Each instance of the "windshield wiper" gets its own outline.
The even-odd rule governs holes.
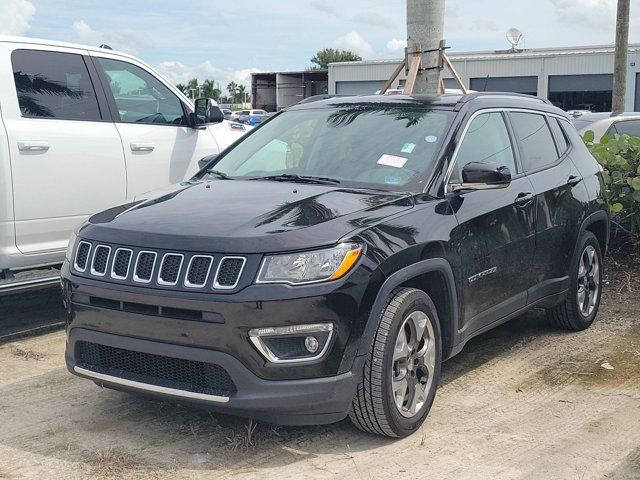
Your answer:
[[[210,175],[214,176],[220,179],[227,180],[234,180],[226,174],[222,172],[215,170],[207,170],[206,173]]]
[[[329,184],[336,185],[341,183],[340,180],[335,179],[327,177],[317,176],[304,176],[293,174],[282,174],[278,175],[275,175],[251,178],[251,180],[286,181],[299,183],[322,184]]]

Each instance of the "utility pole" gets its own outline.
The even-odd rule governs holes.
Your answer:
[[[630,7],[630,0],[618,0],[617,10],[616,33],[614,76],[612,100],[612,109],[613,113],[622,113],[625,109],[626,86],[627,80],[628,46]]]
[[[407,43],[408,59],[410,60],[414,51],[414,46],[418,44],[422,51],[430,51],[422,54],[422,65],[413,87],[413,93],[425,93],[434,94],[438,93],[441,73],[439,66],[441,65],[439,48],[444,36],[444,24],[445,0],[407,0]],[[406,64],[409,69],[411,61]]]

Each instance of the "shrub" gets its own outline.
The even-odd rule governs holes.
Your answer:
[[[604,169],[606,185],[614,221],[618,227],[630,235],[634,242],[640,241],[640,137],[631,137],[627,135],[603,136],[599,144],[594,142],[595,137],[593,131],[588,131],[584,134],[583,139],[592,154]]]

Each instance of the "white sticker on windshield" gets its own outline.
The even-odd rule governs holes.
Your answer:
[[[403,168],[407,161],[407,158],[392,155],[384,154],[377,160],[377,164],[382,165],[389,166],[397,168]]]
[[[425,141],[429,143],[433,143],[437,142],[437,139],[439,139],[435,136],[427,136],[426,138],[425,136]]]

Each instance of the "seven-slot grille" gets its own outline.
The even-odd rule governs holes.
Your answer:
[[[234,290],[239,284],[247,259],[241,256],[218,256],[167,252],[167,253],[148,250],[117,247],[96,243],[81,241],[78,245],[73,266],[76,271],[87,275],[112,278],[119,281],[179,288],[190,290],[204,289],[223,290]]]

